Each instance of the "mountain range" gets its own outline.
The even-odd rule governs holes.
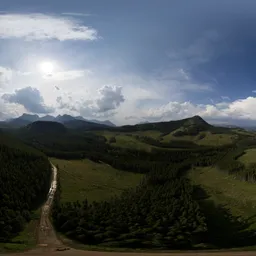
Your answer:
[[[59,115],[55,117],[50,115],[46,115],[42,117],[37,116],[39,115],[28,114],[24,113],[24,114],[17,118],[13,118],[5,121],[0,122],[0,128],[19,128],[27,125],[34,122],[41,121],[45,121],[56,122],[64,124],[67,126],[76,126],[74,127],[78,128],[81,126],[91,126],[95,125],[98,126],[102,126],[115,127],[115,124],[114,124],[108,120],[103,121],[95,120],[88,120],[84,118],[81,116],[73,116],[65,114],[63,115]]]

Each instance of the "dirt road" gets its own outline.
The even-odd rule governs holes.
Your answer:
[[[53,172],[52,176],[52,180],[48,195],[47,200],[43,206],[42,209],[39,227],[38,232],[38,246],[41,247],[46,247],[55,248],[59,246],[61,246],[61,242],[58,240],[53,228],[53,227],[50,221],[49,215],[50,211],[53,201],[54,195],[56,191],[57,187],[57,169],[53,164],[52,167]]]
[[[72,249],[61,251],[66,247],[58,239],[56,235],[52,225],[50,221],[49,215],[53,200],[53,198],[57,188],[57,168],[52,165],[53,172],[51,186],[49,191],[47,200],[43,207],[40,222],[40,226],[38,232],[38,248],[25,252],[12,254],[13,256],[17,255],[24,256],[38,256],[36,255],[44,256],[42,255],[51,256],[56,256],[60,255],[67,256],[184,256],[198,256],[196,255],[205,256],[256,256],[256,252],[251,252],[247,251],[243,252],[205,252],[184,252],[156,253],[134,253],[126,252],[128,253],[119,252],[104,252],[88,251]]]

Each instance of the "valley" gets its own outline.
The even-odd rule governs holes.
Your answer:
[[[132,126],[110,127],[100,126],[83,129],[80,122],[71,128],[64,123],[48,121],[36,121],[19,128],[3,129],[0,134],[1,157],[6,160],[6,167],[0,167],[0,182],[8,184],[3,191],[5,201],[0,201],[0,221],[5,233],[0,233],[0,252],[12,252],[33,249],[26,254],[41,253],[47,250],[53,254],[56,248],[65,246],[88,250],[127,251],[186,251],[193,250],[200,251],[223,250],[255,250],[256,217],[256,167],[255,153],[256,145],[256,134],[236,128],[214,127],[197,116],[182,120],[158,123],[150,123]],[[58,233],[53,246],[42,246],[47,239],[40,236],[39,212],[50,188],[50,161],[58,170],[56,181],[58,185],[52,203],[52,210],[46,213],[51,220],[49,232]],[[8,171],[11,167],[17,176],[25,181],[19,185],[19,190],[9,190],[17,180]],[[27,192],[27,187],[33,179],[37,179],[41,174],[45,180],[37,180],[29,198]],[[20,229],[16,231],[5,224],[7,219],[11,223],[20,223]],[[15,212],[21,217],[13,219],[4,214],[7,206],[9,213]],[[84,251],[71,249],[61,253],[68,254],[76,253],[87,255]],[[22,204],[17,201],[17,195],[31,202]],[[28,233],[34,238],[30,242],[25,238]],[[25,168],[30,174],[24,175]],[[28,164],[23,162],[24,156]],[[37,220],[33,217],[36,212]]]

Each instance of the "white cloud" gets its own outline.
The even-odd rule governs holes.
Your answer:
[[[122,87],[118,86],[111,86],[107,85],[109,86],[104,86],[97,90],[97,94],[93,96],[95,97],[76,100],[74,100],[72,96],[68,95],[58,96],[56,100],[57,102],[57,108],[67,111],[74,112],[79,114],[87,118],[96,117],[106,117],[113,116],[120,105],[122,103],[125,101],[124,97],[122,93]]]
[[[94,29],[83,25],[77,20],[70,18],[36,13],[34,14],[0,14],[0,38],[22,38],[29,41],[34,40],[43,40],[56,39],[60,41],[69,40],[96,40],[98,37],[97,31]]]
[[[98,100],[97,98],[96,104],[97,103],[99,113],[100,112],[104,112],[108,111],[113,110],[120,106],[121,103],[125,101],[124,97],[122,93],[122,87],[120,86],[106,86],[108,85],[104,86],[98,90],[100,96]]]
[[[40,113],[44,114],[53,112],[54,110],[53,108],[49,107],[44,104],[44,100],[40,93],[38,89],[30,87],[26,87],[24,88],[15,90],[15,92],[13,93],[7,94],[3,94],[2,97],[6,102],[22,105],[28,111],[34,113]]]
[[[56,81],[73,80],[90,74],[92,72],[88,70],[69,70],[67,71],[55,72],[51,74],[45,75],[43,77],[44,79]]]
[[[65,12],[63,13],[62,14],[62,15],[75,16],[82,16],[86,17],[87,16],[91,16],[91,14],[84,13],[72,12]]]
[[[26,111],[24,107],[23,106],[9,103],[5,102],[0,96],[0,112],[1,112],[0,116],[0,120],[5,120],[10,118],[14,118],[15,117],[20,116],[20,114],[25,112]]]
[[[12,78],[13,72],[11,69],[3,67],[0,66],[0,87],[7,85],[8,85]]]
[[[222,119],[231,120],[256,120],[256,112],[254,111],[256,108],[256,97],[248,97],[244,99],[239,99],[234,101],[230,103],[224,102],[210,105],[210,104],[205,105],[201,104],[194,104],[190,102],[170,102],[157,108],[140,111],[140,115],[141,119],[145,119],[151,121],[162,121],[175,120],[193,116],[195,115],[199,115],[209,120],[224,120]]]
[[[201,111],[201,110],[200,106],[193,105],[192,103],[188,102],[177,102],[173,101],[175,102],[170,102],[157,108],[151,108],[142,112],[144,112],[142,117],[147,120],[150,121],[156,121],[175,120],[180,119],[192,116]]]

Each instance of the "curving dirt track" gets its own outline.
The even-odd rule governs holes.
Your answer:
[[[38,246],[34,249],[26,252],[20,253],[11,254],[11,255],[34,256],[40,255],[53,256],[61,255],[66,256],[184,256],[194,256],[198,255],[203,256],[256,256],[256,251],[240,251],[242,252],[234,251],[226,252],[222,251],[196,252],[181,252],[159,253],[147,253],[139,252],[141,253],[123,252],[107,252],[87,251],[74,249],[70,248],[66,248],[62,243],[57,237],[53,227],[50,221],[49,215],[53,200],[54,195],[56,191],[57,185],[57,169],[53,164],[52,167],[53,172],[51,186],[49,191],[47,200],[42,208],[40,223],[38,233]]]

